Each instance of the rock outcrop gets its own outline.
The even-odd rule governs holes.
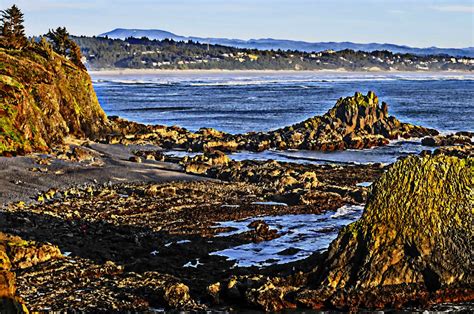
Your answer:
[[[285,149],[289,148],[328,151],[348,149],[359,149],[385,145],[392,139],[415,137],[438,134],[437,131],[401,122],[388,114],[388,106],[384,101],[380,106],[378,97],[371,91],[365,96],[358,92],[352,97],[340,98],[334,107],[324,115],[311,118],[298,124],[275,131],[270,133],[269,144],[270,148]]]
[[[0,154],[12,154],[29,152],[35,150],[45,150],[54,145],[62,142],[66,136],[97,138],[108,132],[108,119],[99,104],[87,71],[49,49],[48,47],[35,44],[23,50],[14,50],[0,49]]]
[[[392,139],[433,136],[438,134],[437,130],[430,129],[401,122],[388,114],[388,105],[384,103],[380,104],[377,96],[371,91],[365,96],[357,92],[353,97],[340,98],[334,107],[322,116],[316,116],[294,125],[268,132],[254,132],[234,135],[206,128],[194,133],[178,127],[152,126],[147,126],[114,117],[110,119],[115,125],[114,134],[107,138],[106,143],[138,143],[151,142],[168,149],[184,149],[197,152],[211,152],[215,151],[230,152],[243,150],[252,151],[263,151],[269,149],[285,150],[290,149],[298,149],[328,151],[351,149],[359,149],[385,145]]]
[[[458,132],[454,134],[445,135],[441,135],[426,137],[422,139],[422,145],[426,146],[435,147],[443,146],[466,145],[472,145],[473,143],[471,139],[474,137],[474,133],[470,132]]]
[[[314,270],[307,273],[297,273],[288,277],[270,277],[259,275],[235,276],[226,281],[211,285],[208,289],[210,295],[216,303],[246,304],[267,311],[278,311],[292,308],[333,309],[344,310],[402,308],[415,307],[428,308],[436,303],[474,301],[474,275],[472,269],[473,254],[472,247],[474,232],[472,228],[474,214],[472,205],[474,200],[472,191],[474,160],[442,155],[420,157],[412,156],[397,162],[374,184],[363,215],[360,220],[345,227],[331,244],[328,251],[319,257]]]
[[[0,313],[27,313],[28,311],[22,299],[16,295],[15,270],[27,268],[52,259],[62,258],[62,254],[57,247],[50,245],[40,245],[30,241],[25,241],[18,237],[5,234],[0,232]]]
[[[297,299],[299,303],[312,308],[320,308],[328,305],[338,308],[350,308],[367,307],[371,308],[400,307],[420,303],[425,305],[432,303],[474,300],[474,276],[472,268],[473,254],[472,247],[474,232],[472,228],[474,215],[473,208],[474,199],[472,194],[474,160],[439,155],[432,157],[409,157],[396,163],[374,185],[363,215],[361,219],[345,228],[331,245],[326,259],[312,277],[311,283],[316,289],[299,293]]]

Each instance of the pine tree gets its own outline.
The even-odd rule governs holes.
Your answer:
[[[85,68],[81,60],[82,56],[80,48],[76,43],[69,38],[69,33],[65,27],[59,27],[55,30],[50,30],[45,36],[52,42],[53,48],[55,52],[64,56],[71,60],[73,63],[82,68]]]
[[[49,30],[49,31],[46,35],[47,38],[52,42],[54,51],[58,53],[59,54],[66,56],[68,48],[69,34],[65,27],[59,27],[55,30]]]
[[[1,15],[0,19],[2,24],[1,27],[1,45],[6,48],[21,49],[27,45],[27,39],[25,35],[25,30],[23,24],[24,21],[23,14],[17,6],[13,5],[11,8],[4,10],[0,11]]]
[[[75,42],[70,39],[68,39],[69,57],[72,62],[78,66],[84,69],[85,69],[85,67],[81,60],[82,58],[81,50],[79,46]]]

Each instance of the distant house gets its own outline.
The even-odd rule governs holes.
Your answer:
[[[257,61],[259,57],[259,56],[251,54],[248,55],[248,56],[251,61]]]

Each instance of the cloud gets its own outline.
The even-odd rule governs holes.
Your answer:
[[[447,12],[464,13],[474,13],[474,5],[438,5],[431,7],[435,10],[443,12]]]

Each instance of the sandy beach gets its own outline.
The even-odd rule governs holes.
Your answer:
[[[474,74],[473,72],[467,71],[442,71],[438,72],[426,71],[395,71],[397,70],[390,71],[376,70],[376,69],[368,71],[348,71],[344,69],[330,70],[299,71],[293,70],[227,70],[223,69],[199,70],[179,70],[157,69],[120,69],[117,68],[113,69],[91,69],[88,71],[91,76],[98,75],[110,76],[123,75],[151,75],[155,74],[164,75],[189,74],[189,75],[198,74],[236,74],[243,75],[241,74],[258,75],[292,75],[299,74],[297,75],[326,74],[345,74],[349,75],[374,74],[396,74],[417,75],[421,74],[444,75],[453,75],[460,74],[458,75]]]
[[[121,145],[110,145],[93,143],[88,146],[92,154],[99,156],[87,163],[67,161],[43,154],[36,154],[11,158],[0,157],[0,184],[2,188],[0,192],[0,204],[5,205],[9,203],[22,201],[28,203],[35,201],[39,194],[52,189],[63,190],[75,186],[93,185],[140,182],[142,183],[153,182],[159,183],[177,181],[188,181],[205,180],[205,178],[186,174],[180,171],[180,166],[156,161],[145,160],[141,163],[127,161],[132,154],[132,150],[139,148],[134,145],[127,146]],[[38,160],[47,160],[50,165],[42,166],[38,164]],[[155,147],[147,147],[151,149],[158,149]],[[44,169],[34,171],[31,169]]]

